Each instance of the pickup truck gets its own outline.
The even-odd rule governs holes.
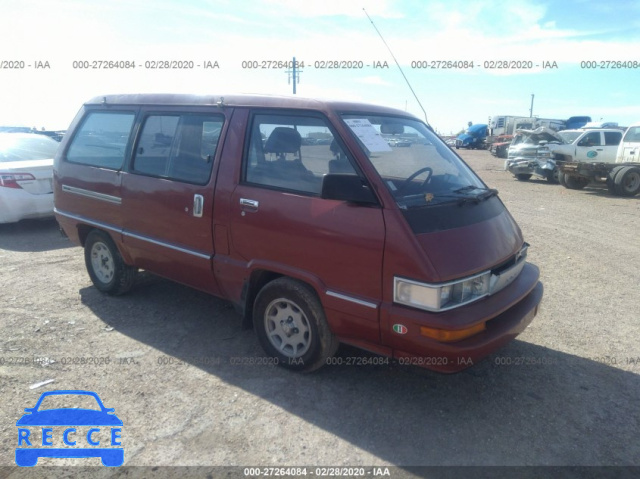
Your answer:
[[[616,158],[618,146],[622,138],[623,130],[610,128],[612,129],[590,129],[568,130],[561,131],[557,133],[564,141],[564,144],[551,144],[547,145],[548,150],[551,154],[551,158],[557,160],[565,162],[614,163]],[[538,153],[546,153],[544,149]]]
[[[552,159],[556,161],[559,171],[558,177],[560,184],[569,189],[583,189],[591,182],[605,182],[610,193],[622,196],[633,196],[640,191],[640,181],[635,180],[640,177],[640,172],[635,164],[621,163],[618,157],[618,151],[625,129],[615,128],[596,129],[565,130],[558,133],[566,142],[565,144],[548,144],[538,149],[538,158],[542,161]]]

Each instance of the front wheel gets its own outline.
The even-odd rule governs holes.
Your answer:
[[[85,264],[90,277],[95,287],[102,292],[113,295],[118,295],[123,294],[130,290],[135,281],[137,269],[125,264],[116,246],[110,236],[102,230],[92,230],[86,238],[84,249],[85,253]]]
[[[552,170],[554,171],[549,172],[547,177],[546,178],[549,183],[556,184],[560,182],[560,173],[557,167]]]
[[[321,304],[314,291],[304,283],[288,278],[279,278],[267,284],[259,293],[255,301],[253,317],[254,326],[259,340],[266,353],[277,360],[278,364],[289,369],[308,372],[319,368],[325,364],[328,358],[334,355],[339,344],[330,330]]]

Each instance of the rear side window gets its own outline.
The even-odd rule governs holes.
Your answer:
[[[70,162],[111,169],[120,169],[124,162],[127,145],[135,116],[134,112],[92,112],[87,115],[75,134],[67,151],[66,160]]]
[[[298,115],[256,114],[253,120],[250,134],[247,157],[245,161],[245,181],[249,183],[314,195],[320,195],[322,186],[323,176],[328,173],[357,174],[349,159],[331,131],[324,119],[312,116]]]
[[[206,184],[210,176],[214,157],[223,124],[223,116],[215,116],[191,114],[181,115],[161,114],[163,115],[150,115],[145,119],[136,148],[132,169],[134,173],[171,179],[198,184]]]
[[[604,132],[605,140],[605,145],[608,146],[614,146],[619,145],[620,142],[622,138],[622,132]]]

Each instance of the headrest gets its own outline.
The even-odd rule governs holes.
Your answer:
[[[300,150],[301,144],[301,137],[298,131],[292,128],[286,127],[276,127],[271,133],[266,142],[263,149],[265,153],[294,153]]]

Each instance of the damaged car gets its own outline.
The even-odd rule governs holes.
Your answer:
[[[551,183],[559,183],[559,175],[556,160],[548,157],[544,158],[540,156],[539,152],[540,148],[544,147],[548,144],[562,144],[566,141],[555,131],[546,127],[540,127],[534,130],[527,130],[521,129],[517,130],[508,150],[508,157],[505,163],[505,170],[510,172],[520,181],[527,181],[534,175],[538,176],[545,179]]]

